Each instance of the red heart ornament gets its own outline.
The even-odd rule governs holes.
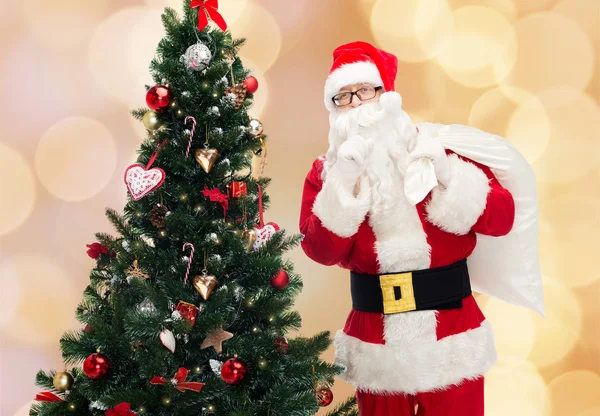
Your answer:
[[[162,185],[166,177],[166,175],[163,169],[159,168],[146,169],[143,164],[133,164],[126,169],[124,177],[125,182],[132,199],[136,201],[141,199]]]
[[[256,239],[253,245],[253,251],[256,251],[266,244],[266,243],[276,232],[280,230],[280,228],[277,224],[273,222],[269,222],[262,227],[255,227]]]

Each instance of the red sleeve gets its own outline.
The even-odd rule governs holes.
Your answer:
[[[483,171],[489,180],[490,190],[488,194],[484,211],[472,227],[472,230],[480,234],[495,236],[502,236],[508,234],[511,230],[513,226],[515,217],[515,206],[512,194],[505,188],[501,185],[489,167],[479,163],[469,160]]]
[[[355,240],[355,236],[343,238],[335,234],[323,226],[321,220],[314,214],[312,210],[316,197],[322,188],[323,182],[321,178],[323,160],[320,158],[314,162],[311,170],[306,177],[303,190],[301,211],[299,224],[300,232],[305,236],[300,245],[307,256],[316,262],[327,266],[337,264],[345,259],[350,252]]]

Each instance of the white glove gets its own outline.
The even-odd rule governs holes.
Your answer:
[[[359,177],[365,172],[369,150],[369,144],[363,137],[356,135],[347,139],[339,148],[336,161],[331,169],[333,170],[337,170],[340,175],[342,180],[352,188],[354,187]]]
[[[446,155],[445,150],[439,139],[427,135],[419,134],[414,149],[408,156],[408,165],[422,158],[426,158],[430,159],[434,167],[436,176],[439,183],[443,186],[447,186],[450,177],[450,169],[449,162]]]

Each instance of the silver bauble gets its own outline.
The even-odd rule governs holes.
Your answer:
[[[263,127],[262,123],[258,120],[254,119],[251,119],[249,125],[249,132],[252,136],[256,137],[261,135],[263,132]]]
[[[201,71],[207,68],[212,58],[212,54],[208,47],[199,41],[198,43],[191,46],[186,50],[185,54],[181,56],[180,61],[184,63],[188,71]]]

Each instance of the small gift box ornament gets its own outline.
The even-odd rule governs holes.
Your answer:
[[[197,315],[199,311],[198,307],[192,304],[183,301],[179,301],[174,309],[179,312],[182,317],[186,319],[190,322],[192,326],[194,326]]]
[[[233,181],[227,185],[228,193],[229,198],[240,198],[240,197],[248,194],[247,186],[247,182]]]

